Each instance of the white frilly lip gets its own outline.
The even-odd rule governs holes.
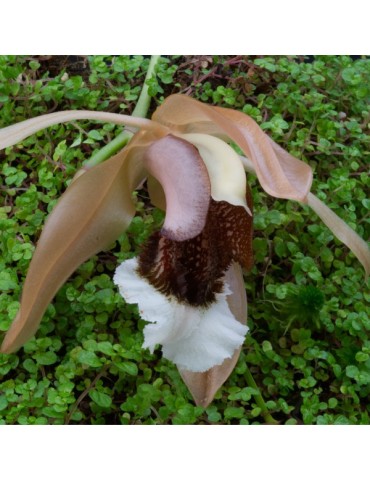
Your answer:
[[[237,321],[230,311],[226,298],[231,293],[225,284],[224,292],[216,294],[216,301],[208,307],[196,307],[179,303],[175,297],[167,297],[158,291],[137,273],[138,259],[134,258],[123,262],[117,269],[114,276],[114,283],[119,287],[119,291],[127,303],[137,303],[141,317],[149,323],[144,329],[144,339],[143,348],[149,348],[152,353],[157,344],[162,345],[163,356],[176,364],[179,368],[194,372],[204,372],[217,365],[222,364],[225,359],[231,358],[236,349],[243,344],[248,327]]]

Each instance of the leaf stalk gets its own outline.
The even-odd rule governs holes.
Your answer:
[[[84,163],[84,169],[88,169],[105,161],[124,147],[133,136],[133,132],[125,129],[113,139],[113,140],[103,147],[97,152],[91,156],[91,158]],[[140,95],[136,105],[132,113],[132,116],[137,117],[146,118],[149,109],[151,98],[148,92],[148,86],[147,82],[155,73],[155,68],[159,61],[160,57],[159,55],[153,55],[150,60],[148,68]]]
[[[261,410],[261,414],[266,422],[267,424],[276,425],[280,423],[272,417],[268,409],[261,394],[259,393],[253,395],[257,405]],[[250,371],[248,366],[246,366],[246,370],[245,374],[248,385],[249,386],[259,392],[261,392],[255,381]]]

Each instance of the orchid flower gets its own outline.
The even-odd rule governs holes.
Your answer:
[[[146,322],[143,346],[152,350],[161,344],[163,356],[175,363],[198,405],[207,406],[236,365],[247,330],[247,302],[242,272],[252,267],[252,203],[246,180],[245,170],[255,174],[264,190],[274,197],[295,200],[310,205],[339,239],[353,251],[368,273],[370,269],[370,254],[365,242],[327,207],[311,193],[312,171],[308,165],[292,156],[270,139],[252,119],[241,112],[207,105],[183,95],[171,95],[154,113],[151,120],[102,112],[72,111],[48,114],[0,130],[0,148],[8,147],[41,129],[62,122],[85,119],[111,122],[124,125],[136,133],[128,145],[112,158],[90,169],[82,169],[62,196],[47,220],[31,262],[23,290],[20,309],[4,339],[1,351],[7,353],[15,351],[34,335],[48,305],[60,287],[80,264],[100,251],[109,247],[128,227],[136,211],[131,195],[146,179],[152,204],[166,211],[163,228],[151,235],[138,257],[124,261],[116,270],[114,281],[126,302],[138,305],[140,315]],[[241,158],[229,144],[234,141],[245,154]]]

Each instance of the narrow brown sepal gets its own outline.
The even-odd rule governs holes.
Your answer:
[[[232,372],[239,358],[241,347],[234,352],[232,358],[227,359],[220,365],[214,367],[203,373],[192,372],[179,369],[179,372],[184,382],[192,395],[196,405],[206,408],[213,400],[215,395],[224,382],[226,381]],[[226,273],[225,280],[233,293],[226,298],[230,309],[236,319],[242,324],[246,324],[247,318],[247,301],[243,277],[239,265],[233,263]]]

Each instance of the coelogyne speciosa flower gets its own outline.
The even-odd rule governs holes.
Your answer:
[[[138,257],[123,262],[117,269],[114,280],[126,302],[137,304],[142,318],[146,321],[143,346],[152,350],[159,344],[165,357],[175,363],[198,404],[207,405],[235,367],[246,333],[247,305],[242,269],[248,270],[252,264],[252,204],[244,170],[255,173],[263,189],[272,196],[308,203],[339,239],[353,251],[368,273],[370,269],[370,256],[366,243],[327,207],[311,193],[312,171],[308,165],[292,156],[271,140],[252,119],[238,111],[206,105],[183,95],[171,95],[156,111],[151,120],[99,112],[73,111],[49,114],[5,128],[0,132],[0,149],[12,145],[39,130],[57,123],[81,119],[92,119],[122,124],[136,131],[130,143],[115,156],[77,176],[62,196],[47,220],[33,257],[24,286],[20,309],[3,342],[1,351],[7,353],[15,351],[35,333],[47,306],[59,288],[80,264],[101,250],[110,246],[128,226],[135,212],[131,193],[146,180],[152,203],[166,212],[163,228],[151,236]],[[229,146],[228,141],[234,141],[246,155],[241,157]]]

